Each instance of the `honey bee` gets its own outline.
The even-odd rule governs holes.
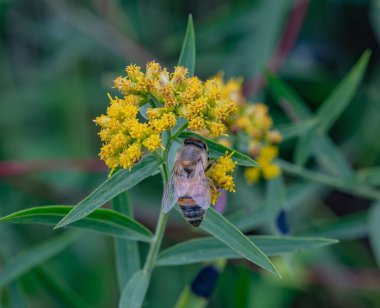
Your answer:
[[[162,202],[162,210],[166,213],[172,209],[177,202],[183,215],[188,222],[194,226],[199,226],[201,223],[207,210],[211,203],[211,186],[212,184],[205,174],[205,171],[208,167],[209,163],[207,145],[201,140],[194,138],[189,138],[184,140],[184,144],[178,151],[176,155],[174,167],[164,191]]]

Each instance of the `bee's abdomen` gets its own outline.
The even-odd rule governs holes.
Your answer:
[[[203,220],[204,215],[205,213],[205,209],[197,205],[193,199],[185,199],[179,198],[178,203],[182,212],[183,217],[191,224],[195,226],[199,226]]]

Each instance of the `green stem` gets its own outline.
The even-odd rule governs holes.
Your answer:
[[[154,267],[155,262],[157,257],[162,240],[164,233],[168,217],[168,214],[163,212],[164,211],[160,211],[160,213],[156,228],[154,237],[153,237],[147,257],[145,263],[143,271],[147,274],[150,275]],[[162,164],[163,172],[164,183],[166,186],[166,184],[168,180],[168,172],[166,163]]]
[[[174,134],[171,139],[173,140],[177,138],[180,134],[181,133],[187,128],[188,124],[187,122],[183,124]]]

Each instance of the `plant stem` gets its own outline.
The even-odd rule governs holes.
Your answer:
[[[180,134],[182,132],[187,128],[188,124],[187,122],[185,123],[180,127],[178,129],[173,135],[171,138],[173,140],[177,138]]]
[[[156,227],[155,234],[150,245],[150,247],[145,263],[143,270],[146,274],[150,275],[154,267],[155,262],[157,257],[162,240],[164,233],[168,217],[168,214],[163,212],[164,211],[160,211],[160,213]],[[165,162],[162,166],[163,172],[164,184],[165,186],[168,180],[168,172],[167,165]]]

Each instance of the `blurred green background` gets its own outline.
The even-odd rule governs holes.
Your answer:
[[[245,91],[252,101],[262,101],[268,104],[276,126],[289,121],[268,90],[261,70],[269,67],[276,75],[290,84],[314,111],[367,48],[372,50],[371,61],[360,89],[331,131],[331,136],[354,168],[364,168],[380,164],[380,66],[379,57],[380,35],[380,1],[336,0],[177,1],[173,0],[130,1],[102,0],[82,1],[0,0],[0,216],[33,206],[53,204],[76,204],[107,177],[107,170],[97,158],[100,144],[93,119],[105,111],[107,104],[106,92],[112,92],[112,80],[123,73],[125,66],[132,63],[144,66],[146,61],[154,59],[169,68],[176,64],[189,13],[193,14],[197,43],[197,61],[196,74],[204,78],[223,70],[227,76],[243,76],[246,81]],[[380,307],[380,275],[369,244],[367,217],[371,201],[311,184],[301,197],[292,201],[300,204],[288,213],[289,229],[296,230],[343,218],[344,233],[322,235],[343,239],[340,244],[282,259],[275,259],[285,277],[281,280],[261,272],[244,261],[228,262],[208,307]],[[25,297],[28,307],[71,307],[66,295],[54,286],[57,282],[69,286],[94,307],[117,307],[118,295],[112,239],[88,233],[81,240],[40,267],[22,276],[17,285],[1,292],[0,307],[23,307]],[[189,283],[201,265],[155,269],[145,307],[173,307],[185,283]],[[36,244],[61,232],[44,226],[0,224],[0,264]],[[162,190],[159,175],[132,189],[132,199],[138,220],[153,229],[159,208]],[[236,196],[229,196],[228,213],[244,208],[256,209],[262,200],[261,184],[249,188],[239,172]],[[193,237],[196,233],[174,214],[169,221],[164,246]],[[291,160],[295,142],[282,143],[280,157]],[[267,233],[265,228],[252,228],[251,234]],[[297,187],[287,192],[290,199]],[[22,296],[12,296],[12,292],[21,292]],[[147,253],[143,243],[142,254]],[[288,272],[289,263],[293,270]]]

